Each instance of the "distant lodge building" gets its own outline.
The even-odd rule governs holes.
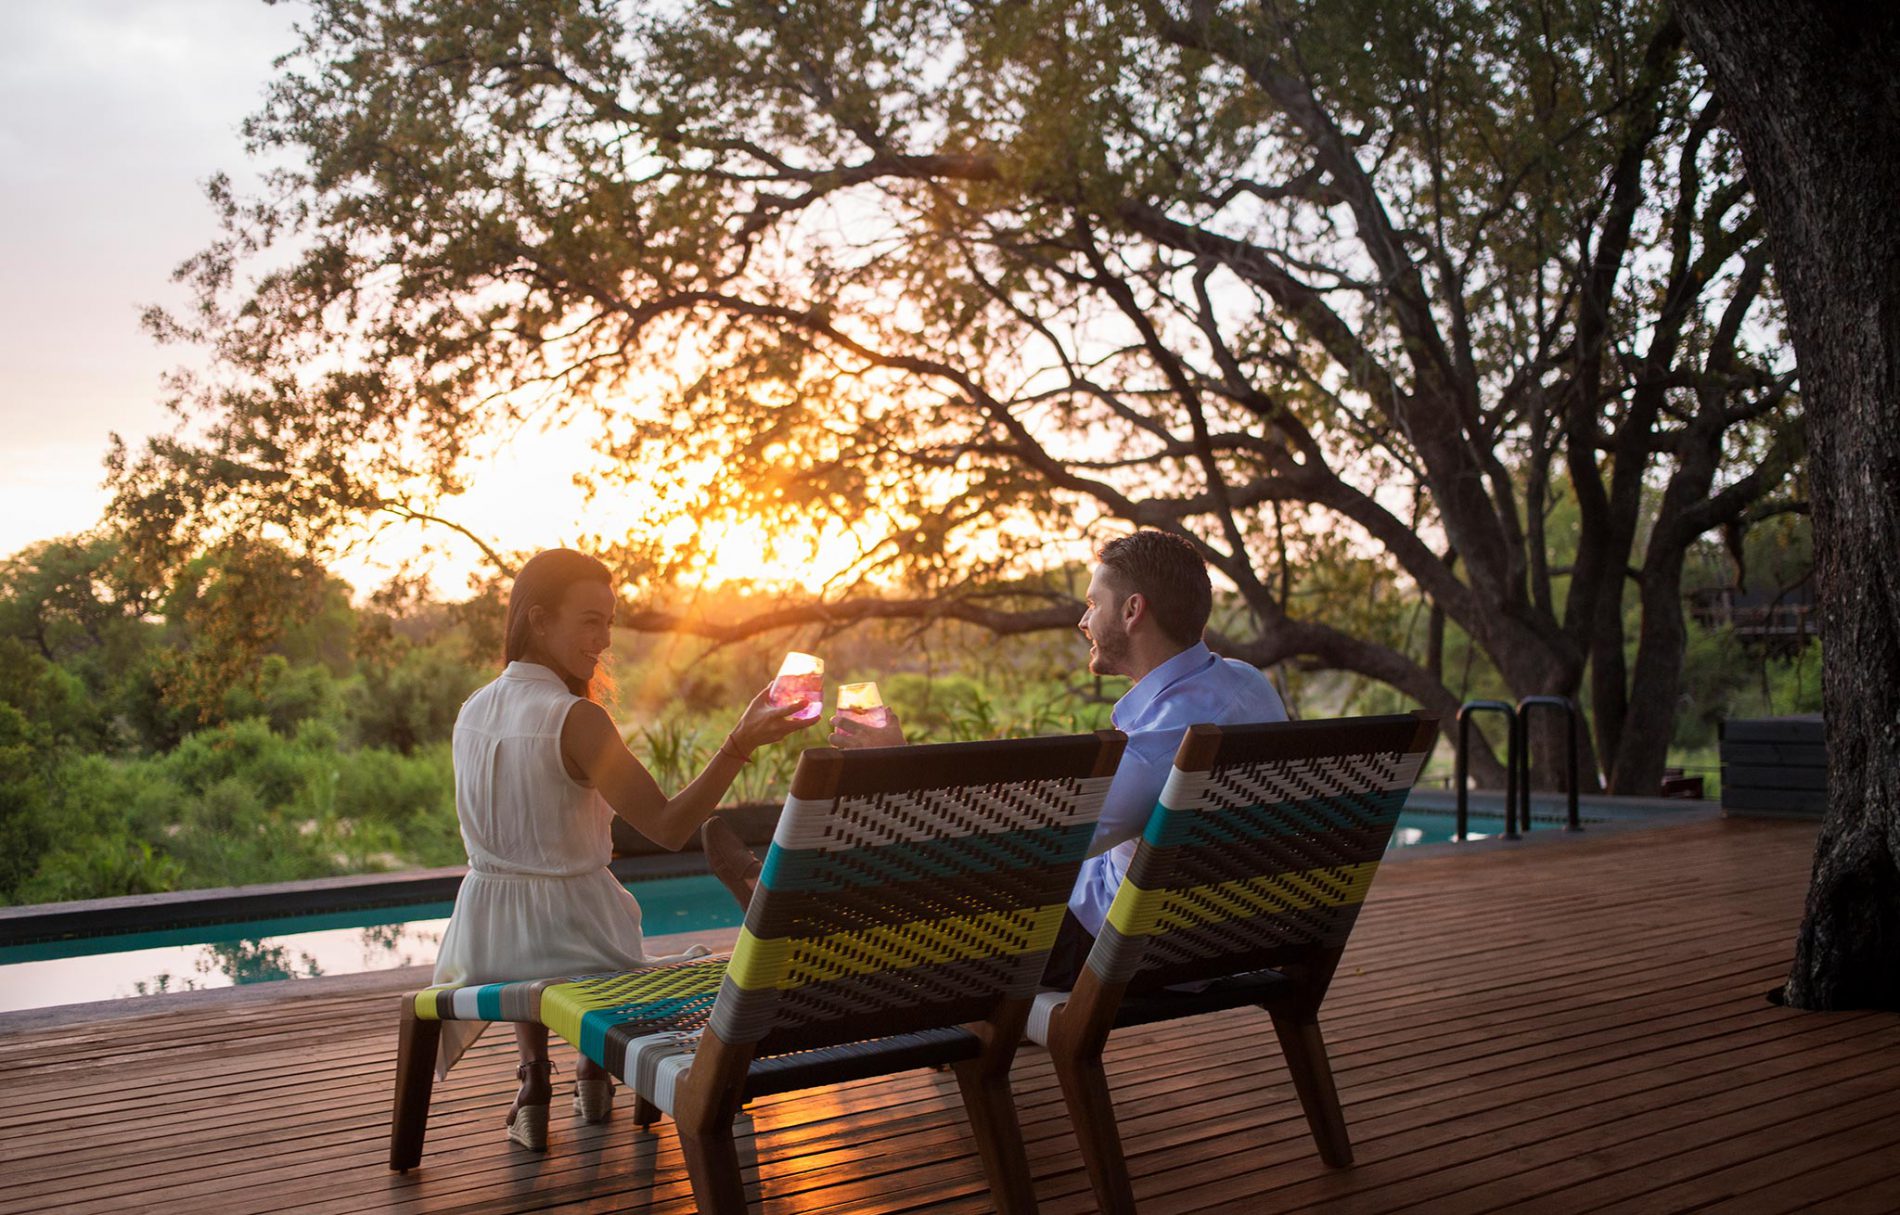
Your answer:
[[[1743,590],[1731,586],[1698,589],[1688,595],[1692,617],[1707,630],[1728,629],[1741,641],[1774,652],[1797,652],[1810,638],[1818,636],[1819,619],[1810,582],[1805,581],[1793,587]]]

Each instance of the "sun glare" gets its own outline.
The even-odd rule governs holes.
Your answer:
[[[577,478],[600,470],[602,457],[594,450],[594,434],[585,427],[571,426],[545,431],[524,430],[468,464],[465,493],[426,511],[465,528],[502,554],[581,544],[586,536],[614,536],[637,524],[641,512],[624,505],[640,493],[637,487],[605,491],[590,499]],[[699,521],[682,514],[661,525],[664,546],[678,553],[698,538],[699,553],[689,564],[688,581],[706,590],[732,583],[816,593],[852,567],[862,556],[862,543],[842,526],[819,535],[809,528],[773,536],[761,520]],[[481,549],[451,527],[426,523],[393,523],[386,517],[369,521],[362,538],[334,568],[364,593],[405,567],[425,574],[438,595],[451,598],[466,594],[472,580],[490,572]]]
[[[700,524],[684,517],[670,523],[666,539],[675,546],[684,545],[698,530],[702,552],[694,564],[698,584],[708,588],[740,582],[769,587],[795,587],[814,594],[853,567],[863,553],[859,540],[844,530],[773,537],[761,520]]]

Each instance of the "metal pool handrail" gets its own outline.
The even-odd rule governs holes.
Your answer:
[[[1517,734],[1511,749],[1521,767],[1521,781],[1513,780],[1512,785],[1522,790],[1521,814],[1523,830],[1528,833],[1530,826],[1529,806],[1531,789],[1528,727],[1531,709],[1541,707],[1561,710],[1565,719],[1567,815],[1564,831],[1581,831],[1578,780],[1578,734],[1579,718],[1577,704],[1570,698],[1552,695],[1525,696],[1518,702],[1513,724]]]
[[[1498,700],[1473,700],[1462,704],[1457,713],[1457,740],[1455,754],[1456,818],[1454,839],[1464,843],[1468,833],[1468,737],[1471,714],[1483,711],[1501,712],[1507,721],[1507,791],[1505,807],[1505,839],[1518,839],[1514,823],[1518,784],[1520,735],[1518,725],[1518,711],[1510,702]]]

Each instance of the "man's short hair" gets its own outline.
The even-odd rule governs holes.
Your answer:
[[[1113,582],[1124,597],[1130,593],[1141,593],[1164,636],[1185,647],[1200,642],[1211,613],[1212,591],[1205,560],[1186,539],[1156,530],[1143,530],[1105,542],[1097,551],[1098,562],[1113,573]]]

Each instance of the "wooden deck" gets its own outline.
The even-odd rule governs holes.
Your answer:
[[[1264,1017],[1238,1012],[1121,1035],[1109,1064],[1143,1211],[1513,1212],[1900,1210],[1900,1018],[1890,1014],[1807,1014],[1769,1006],[1762,994],[1784,977],[1805,892],[1813,825],[1720,821],[1410,859],[1382,870],[1323,1017],[1358,1157],[1353,1169],[1330,1171],[1317,1160]],[[384,1167],[396,1004],[387,992],[326,992],[320,981],[281,1001],[197,1001],[195,1009],[0,1032],[7,1101],[0,1115],[0,1211],[589,1212],[692,1209],[675,1137],[636,1133],[625,1113],[595,1128],[556,1112],[553,1149],[542,1159],[510,1148],[498,1125],[513,1086],[504,1035],[491,1032],[438,1093],[423,1167],[405,1176]],[[950,1076],[924,1073],[756,1102],[740,1143],[764,1211],[982,1211],[989,1205]],[[1029,1048],[1017,1063],[1017,1093],[1043,1211],[1084,1212],[1094,1207],[1046,1058]]]

